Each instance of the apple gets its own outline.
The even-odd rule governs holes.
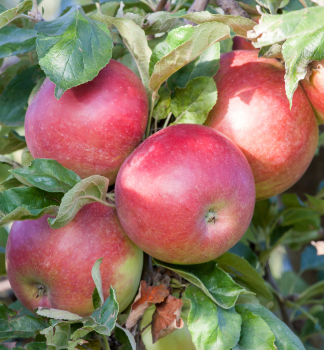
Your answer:
[[[183,328],[177,330],[165,337],[160,339],[159,339],[154,345],[152,341],[151,326],[149,326],[145,329],[141,335],[142,340],[145,346],[146,350],[197,350],[193,343],[187,324],[187,319],[190,308],[190,303],[185,301],[181,312],[181,317],[184,323]],[[155,310],[155,306],[151,306],[150,308],[146,310],[143,316],[140,326],[141,330],[145,328],[152,320],[152,317]]]
[[[256,51],[260,50],[258,49],[253,46],[251,41],[242,37],[236,36],[233,39],[233,50],[258,50]]]
[[[91,81],[70,89],[58,101],[54,95],[55,85],[47,78],[27,109],[25,124],[25,134],[28,147],[34,158],[46,158],[55,159],[65,167],[74,171],[83,178],[93,175],[101,175],[110,179],[110,185],[114,183],[118,170],[125,159],[141,141],[146,127],[148,112],[148,98],[144,87],[140,79],[132,71],[122,64],[111,59],[109,64],[99,72],[98,76]]]
[[[98,203],[92,203],[83,207],[69,224],[62,228],[53,230],[49,225],[47,221],[48,216],[44,216],[39,219],[14,222],[9,235],[6,253],[7,274],[14,293],[24,306],[32,311],[39,307],[46,307],[64,310],[83,316],[89,315],[93,312],[92,295],[95,285],[92,278],[91,270],[96,260],[104,257],[100,268],[105,299],[109,294],[110,284],[116,289],[117,298],[121,312],[125,309],[135,296],[140,280],[143,262],[143,252],[131,242],[124,232],[120,224],[115,210]]]
[[[284,67],[275,59],[258,58],[258,52],[242,50],[226,53],[221,56],[220,69],[214,78],[218,89],[218,100],[208,117],[205,125],[221,132],[238,145],[245,155],[252,169],[255,179],[257,200],[265,199],[281,193],[293,185],[303,174],[309,165],[316,151],[318,138],[318,128],[315,116],[311,106],[302,88],[298,86],[293,99],[292,109],[290,110],[289,102],[285,92]]]
[[[246,159],[240,150],[226,137],[210,128],[199,125],[182,124],[168,127],[158,132],[147,139],[126,159],[118,174],[115,186],[116,210],[122,226],[132,241],[148,254],[165,262],[179,264],[196,264],[213,260],[231,248],[243,235],[248,227],[252,217],[255,201],[255,189],[253,175]]]
[[[303,88],[310,102],[313,107],[318,118],[324,123],[324,69],[323,64],[324,66],[324,59],[318,65],[318,62],[312,63],[310,68],[311,70],[311,74],[308,80],[304,79],[301,82]]]

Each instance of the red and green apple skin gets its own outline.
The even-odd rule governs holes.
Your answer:
[[[323,67],[324,63],[324,59],[319,66],[318,64],[315,68],[311,68],[311,74],[308,80],[304,79],[301,82],[303,88],[310,102],[314,109],[316,116],[320,119],[323,124],[324,122],[324,69]]]
[[[255,201],[255,189],[252,171],[246,159],[237,146],[220,133],[205,126],[182,124],[165,128],[145,140],[126,160],[118,173],[115,189],[116,207],[119,219],[125,231],[132,241],[148,254],[165,262],[181,264],[196,264],[209,261],[221,255],[233,246],[243,235],[248,227],[252,217]]]
[[[124,65],[111,59],[109,64],[99,72],[98,76],[91,81],[66,91],[58,101],[54,95],[55,85],[47,78],[27,110],[25,122],[25,130],[27,145],[33,157],[55,159],[65,167],[74,171],[83,178],[93,175],[101,175],[109,178],[111,185],[115,182],[117,173],[122,163],[133,150],[141,141],[146,127],[148,112],[148,100],[146,91],[140,79],[129,69]]]
[[[148,326],[150,322],[151,323],[155,307],[153,306],[146,310],[141,321],[140,328],[143,329],[148,325],[141,335],[143,342],[145,346],[146,350],[197,350],[192,341],[192,338],[187,325],[187,319],[190,308],[189,302],[185,302],[181,312],[181,318],[184,324],[182,328],[177,330],[173,332],[167,336],[159,339],[154,345],[152,339],[151,326]]]
[[[292,110],[290,110],[288,99],[285,92],[284,67],[275,59],[258,58],[258,53],[254,51],[241,50],[227,53],[221,56],[220,69],[214,78],[218,89],[218,100],[208,117],[205,125],[221,132],[237,144],[245,155],[252,169],[255,179],[257,200],[265,199],[281,193],[290,187],[303,175],[310,163],[316,151],[318,138],[318,128],[315,116],[311,106],[302,88],[298,86],[293,98]]]
[[[10,232],[6,252],[6,258],[7,274],[14,293],[24,306],[32,311],[39,307],[45,307],[64,310],[83,316],[89,315],[93,312],[92,295],[95,286],[91,273],[92,268],[97,259],[104,257],[100,268],[105,299],[109,294],[110,284],[116,289],[117,299],[121,312],[127,307],[135,296],[139,283],[142,269],[143,259],[143,252],[131,242],[122,229],[114,209],[105,206],[94,202],[83,207],[69,224],[59,229],[51,229],[47,221],[48,215],[36,220],[16,221],[13,225]]]

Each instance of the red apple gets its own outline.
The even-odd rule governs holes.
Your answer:
[[[210,128],[198,125],[181,124],[165,128],[147,139],[129,156],[122,166],[117,177],[115,191],[117,213],[124,230],[133,242],[150,255],[165,262],[183,264],[196,264],[210,261],[227,251],[242,237],[249,225],[253,213],[255,198],[255,188],[252,173],[246,159],[237,147],[227,138]]]
[[[233,50],[255,50],[259,51],[259,49],[258,49],[253,46],[251,41],[242,37],[236,36],[233,39]]]
[[[143,260],[143,253],[126,236],[119,222],[115,210],[97,203],[84,206],[68,225],[59,229],[51,229],[47,221],[48,215],[36,220],[16,221],[11,228],[6,251],[7,274],[14,293],[24,306],[31,310],[41,307],[47,307],[66,310],[81,316],[89,315],[93,312],[92,295],[95,285],[92,278],[91,271],[96,260],[102,257],[101,273],[104,293],[104,297],[108,298],[110,285],[115,288],[121,311],[125,309],[132,300],[137,290],[141,275]]]
[[[187,326],[187,321],[188,315],[190,308],[190,303],[185,301],[181,311],[181,317],[184,323],[183,328],[177,330],[167,336],[160,339],[153,345],[151,330],[152,326],[148,326],[151,322],[155,307],[153,306],[146,310],[143,316],[140,326],[141,330],[147,327],[141,335],[146,350],[197,350],[192,341],[191,335]]]
[[[324,122],[324,69],[323,64],[324,66],[324,60],[317,64],[313,64],[314,68],[311,68],[311,74],[309,80],[303,79],[301,82],[303,88],[308,98],[314,109],[316,114],[321,121]]]
[[[205,124],[221,132],[238,145],[248,159],[255,178],[257,200],[265,199],[283,192],[294,184],[302,175],[309,165],[317,148],[318,130],[316,119],[308,99],[300,86],[296,90],[293,100],[292,109],[290,110],[288,99],[286,95],[284,78],[285,72],[283,66],[275,59],[258,58],[258,53],[254,51],[232,51],[221,56],[220,68],[215,77],[218,90],[218,99]]]
[[[111,59],[109,64],[99,72],[98,76],[91,81],[66,91],[59,101],[54,96],[55,85],[47,78],[43,85],[34,98],[26,113],[25,127],[26,139],[29,150],[34,158],[48,158],[56,160],[66,167],[74,171],[83,178],[96,174],[108,177],[111,184],[115,182],[116,175],[122,163],[133,150],[141,141],[146,127],[148,111],[148,101],[145,89],[141,81],[132,71],[122,64]]]

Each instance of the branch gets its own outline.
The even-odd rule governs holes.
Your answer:
[[[236,16],[240,16],[244,17],[249,18],[249,16],[246,11],[243,10],[238,3],[234,0],[216,0],[217,3],[220,8],[222,8],[225,14]]]
[[[168,1],[169,0],[160,0],[158,6],[157,6],[155,11],[157,12],[159,11],[163,11]]]
[[[277,293],[275,293],[276,297],[278,301],[279,306],[281,313],[283,321],[292,329],[292,327],[287,310],[283,301],[281,297],[280,298],[281,292],[277,284],[272,275],[269,265],[267,264],[265,268],[265,273],[266,271],[265,277],[266,281],[270,284]]]

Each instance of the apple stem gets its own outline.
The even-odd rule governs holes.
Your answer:
[[[167,117],[163,126],[163,129],[167,127],[172,115],[172,112],[170,112]]]
[[[103,336],[103,340],[105,345],[105,350],[110,350],[110,348],[108,340],[106,336]]]
[[[96,2],[95,4],[97,8],[97,10],[101,15],[102,13],[101,6],[99,2]]]
[[[152,118],[153,116],[154,104],[156,97],[157,91],[155,90],[152,95],[151,105],[149,117],[146,130],[145,137],[146,138],[148,138],[150,135],[150,131]]]

